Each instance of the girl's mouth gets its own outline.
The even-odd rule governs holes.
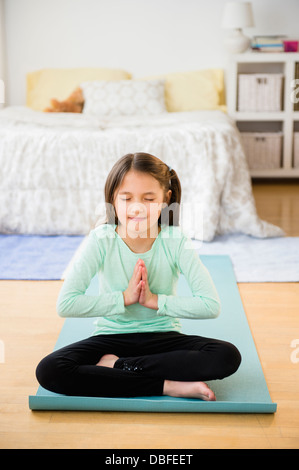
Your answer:
[[[138,222],[145,220],[147,219],[144,217],[129,217],[129,221],[130,220]]]

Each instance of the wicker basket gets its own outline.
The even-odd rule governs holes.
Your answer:
[[[294,166],[295,168],[299,168],[299,132],[294,132]]]
[[[246,112],[248,111],[252,112],[261,111],[271,111],[273,112],[282,110],[283,82],[283,74],[239,74],[238,79],[238,111]]]
[[[244,149],[250,169],[275,169],[281,167],[282,147],[282,132],[262,133],[241,132],[242,140]]]

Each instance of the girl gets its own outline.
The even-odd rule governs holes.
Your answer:
[[[45,388],[53,392],[70,395],[122,397],[167,395],[175,397],[186,397],[212,401],[216,399],[214,393],[204,381],[221,379],[234,373],[238,369],[241,359],[239,351],[229,342],[181,333],[179,318],[201,319],[217,317],[220,311],[219,297],[209,273],[200,260],[189,239],[179,227],[179,206],[181,198],[181,186],[177,173],[156,157],[145,153],[126,154],[117,162],[109,173],[105,186],[106,222],[90,232],[87,244],[64,282],[57,301],[58,314],[63,317],[96,317],[96,330],[91,337],[56,351],[44,358],[39,364],[36,371],[38,381]],[[184,274],[193,295],[188,297],[176,297],[176,287],[180,273]],[[96,272],[100,279],[100,293],[96,296],[84,295]]]

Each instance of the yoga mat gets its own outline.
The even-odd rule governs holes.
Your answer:
[[[84,238],[83,236],[55,236],[3,235],[0,235],[0,279],[15,280],[61,280],[64,272]]]
[[[274,413],[278,406],[272,402],[255,345],[242,304],[237,285],[231,261],[228,256],[214,255],[202,255],[201,260],[209,270],[218,291],[222,306],[221,313],[217,319],[209,320],[181,320],[183,333],[211,337],[229,341],[236,345],[242,356],[242,362],[237,372],[231,376],[224,379],[207,382],[215,392],[217,401],[209,402],[196,399],[174,398],[166,396],[150,397],[117,398],[101,397],[79,397],[56,394],[39,387],[35,395],[29,396],[29,407],[33,410],[95,410],[153,412],[211,412],[234,413]],[[70,318],[66,319],[58,339],[55,349],[92,335],[94,319],[76,319]],[[178,284],[177,295],[191,295],[191,291],[185,277],[181,275]],[[97,281],[95,277],[86,293],[97,295]]]

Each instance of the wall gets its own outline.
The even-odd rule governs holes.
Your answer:
[[[7,81],[6,78],[6,47],[5,43],[4,20],[4,0],[0,0],[0,109],[4,106],[5,98],[5,85]]]
[[[228,57],[222,43],[225,33],[221,28],[221,17],[226,0],[23,0],[4,0],[7,60],[7,87],[6,104],[21,105],[25,103],[26,72],[47,67],[67,67],[90,66],[124,68],[138,78],[150,74],[200,69],[210,67],[226,67]],[[256,27],[244,32],[250,35],[257,34],[278,34],[298,35],[299,0],[252,0],[256,23]]]

